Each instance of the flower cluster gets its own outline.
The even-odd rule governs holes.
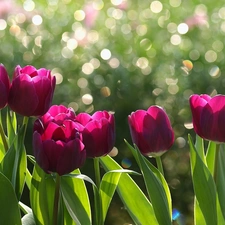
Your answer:
[[[73,110],[62,105],[52,105],[47,113],[37,119],[34,124],[33,142],[34,150],[34,155],[37,162],[44,171],[48,173],[51,172],[56,172],[60,175],[72,172],[73,170],[81,167],[85,160],[86,156],[91,158],[104,156],[110,152],[114,146],[115,141],[114,118],[113,114],[111,114],[105,111],[101,112],[99,111],[91,116],[85,113],[81,113],[76,116]]]
[[[98,111],[91,115],[87,113],[79,113],[77,116],[73,110],[62,105],[55,105],[51,106],[56,80],[49,70],[43,68],[38,70],[32,66],[26,66],[22,68],[18,65],[15,69],[13,78],[11,84],[6,70],[4,66],[0,64],[0,84],[3,95],[1,96],[0,103],[1,109],[7,105],[15,112],[26,117],[33,116],[37,116],[33,130],[33,146],[35,159],[41,168],[47,173],[55,172],[61,175],[69,173],[82,165],[87,157],[92,158],[105,156],[111,151],[115,143],[115,120],[114,115],[106,111]],[[152,156],[160,156],[171,147],[174,141],[174,133],[170,124],[169,118],[164,110],[157,106],[151,106],[147,111],[143,110],[138,110],[127,117],[130,128],[131,136],[134,144],[136,144],[142,154]]]

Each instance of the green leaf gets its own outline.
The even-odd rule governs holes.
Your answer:
[[[21,225],[21,220],[20,213],[18,205],[18,201],[12,185],[6,176],[0,172],[0,201],[1,205],[0,216],[0,220],[1,224],[6,225],[13,225],[18,224],[16,225]]]
[[[216,186],[217,186],[218,197],[221,209],[222,215],[223,213],[223,217],[225,220],[225,151],[224,144],[221,144],[220,149],[216,149],[219,151],[217,157],[218,157],[217,162]]]
[[[20,208],[24,214],[32,213],[32,209],[23,203],[19,201],[19,204]]]
[[[162,189],[164,193],[161,193],[163,198],[166,202],[165,201],[166,210],[169,214],[170,220],[171,222],[172,216],[172,201],[169,187],[164,177],[158,169],[145,157],[140,154],[140,152],[136,146],[136,149],[134,149],[125,139],[125,142],[132,153],[140,168],[142,168],[143,165],[139,164],[141,163],[139,157],[141,156],[142,158],[140,159],[144,160],[147,166],[150,170],[150,171],[154,173],[154,174],[158,179],[160,187],[161,185],[161,191]],[[144,179],[146,178],[146,172],[148,176],[148,173],[150,172],[146,171],[144,175],[143,173]],[[145,181],[146,184],[146,179]],[[158,205],[158,200],[157,203]],[[154,208],[154,205],[153,206]]]
[[[21,148],[16,149],[14,145],[12,145],[4,157],[0,165],[0,169],[3,174],[11,181],[13,186],[14,186],[18,199],[20,199],[23,189],[25,181],[27,164],[26,157],[26,153],[25,148]],[[19,139],[19,134],[18,137]]]
[[[16,113],[12,111],[7,110],[6,125],[7,129],[8,141],[9,142],[8,145],[11,146],[14,142],[15,137],[17,133],[17,124]]]
[[[159,179],[152,170],[154,167],[154,171],[157,169],[152,165],[151,165],[149,161],[148,165],[145,160],[144,156],[142,156],[139,150],[133,148],[132,152],[135,156],[136,153],[138,158],[138,163],[142,172],[147,190],[155,213],[155,215],[160,225],[171,225],[172,223],[172,219],[171,214],[172,216],[171,207],[168,205],[171,205],[171,198],[169,194],[169,198],[170,204],[168,204],[168,198],[167,200],[168,192],[167,194],[161,182],[162,178]],[[158,174],[160,174],[159,171]]]
[[[113,170],[106,173],[104,175],[102,178],[100,185],[100,193],[102,204],[102,217],[103,215],[102,221],[106,221],[105,220],[109,206],[115,191],[121,175],[121,173],[128,173],[134,175],[141,175],[135,171],[124,169],[121,170]]]
[[[71,217],[76,223],[77,224],[86,225],[91,224],[91,212],[89,199],[88,195],[84,181],[84,179],[87,180],[93,184],[93,183],[87,176],[83,176],[81,175],[79,170],[75,170],[73,173],[65,176],[62,176],[61,181],[61,190],[63,198],[63,200],[68,211]]]
[[[25,215],[24,215],[22,219],[22,225],[36,225],[34,218],[33,213],[29,213]]]
[[[205,219],[207,225],[218,224],[217,211],[217,202],[216,187],[212,176],[210,172],[206,166],[204,162],[198,153],[198,151],[195,147],[192,140],[190,135],[188,136],[190,148],[191,164],[191,168],[193,183],[194,189],[196,196],[197,199],[199,203],[199,206]]]
[[[30,198],[31,206],[36,224],[36,225],[51,224],[52,224],[52,220],[53,208],[54,201],[55,183],[52,177],[48,174],[47,174],[36,164],[34,168],[34,169],[31,182],[30,193]]]
[[[194,203],[194,224],[197,225],[206,225],[205,219],[199,206],[199,204],[195,196]]]
[[[149,221],[151,221],[151,225],[157,225],[158,223],[155,216],[154,211],[151,204],[139,187],[129,175],[125,173],[121,173],[119,181],[117,187],[117,192],[119,195],[129,214],[133,220],[135,224],[142,225],[149,225]],[[110,156],[100,157],[100,162],[103,167],[106,171],[122,169],[122,167],[117,164]]]

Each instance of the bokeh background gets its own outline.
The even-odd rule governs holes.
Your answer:
[[[187,1],[177,0],[95,0],[91,1],[59,0],[0,0],[0,62],[4,64],[12,78],[15,65],[24,66],[30,64],[37,68],[44,67],[51,70],[57,79],[57,84],[54,97],[53,104],[63,104],[74,108],[77,113],[84,111],[90,113],[100,110],[106,110],[115,112],[117,137],[116,141],[115,158],[123,167],[139,170],[124,142],[124,138],[131,142],[127,120],[127,116],[133,111],[140,109],[146,109],[151,105],[155,104],[163,107],[169,115],[175,132],[176,138],[174,145],[162,158],[173,201],[173,207],[178,211],[180,221],[173,224],[193,224],[193,189],[190,174],[187,134],[194,136],[191,123],[191,115],[188,100],[192,93],[206,93],[212,95],[219,93],[224,94],[225,82],[224,74],[225,68],[224,48],[225,24],[225,5],[222,1],[200,0]],[[106,224],[111,225],[120,225],[132,223],[116,194],[108,214]],[[81,171],[91,176],[92,163],[88,159]],[[27,151],[32,154],[31,139],[31,132],[27,134]],[[133,177],[144,191],[145,191],[143,182],[141,177]]]

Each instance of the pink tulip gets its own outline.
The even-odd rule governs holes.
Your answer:
[[[83,126],[73,120],[75,115],[73,111],[69,108],[63,106],[59,106],[53,105],[46,114],[35,121],[34,126],[33,141],[34,155],[39,166],[47,173],[55,172],[61,175],[69,173],[78,168],[82,166],[86,158],[86,153],[82,139],[81,131],[83,130]]]
[[[192,113],[194,130],[199,136],[205,139],[214,141],[219,142],[225,142],[225,128],[224,124],[225,120],[225,96],[223,95],[217,95],[213,97],[209,97],[211,96],[205,94],[201,95],[200,95],[195,94],[191,96],[189,100]]]
[[[11,88],[10,88],[8,104],[13,111],[24,116],[41,116],[47,112],[51,104],[55,87],[56,81],[55,76],[52,77],[50,70],[45,70],[47,69],[42,68],[38,70],[32,66],[26,66],[22,68],[18,65],[15,69],[14,76],[12,82]]]
[[[86,113],[81,113],[77,115],[76,120],[76,121],[80,123],[84,126],[84,130],[82,132],[83,137],[83,141],[87,153],[87,157],[93,158],[95,157],[99,157],[107,155],[112,149],[114,147],[115,141],[115,128],[114,115],[111,114],[106,111],[96,111],[92,116]]]
[[[6,105],[8,101],[8,97],[9,93],[10,83],[9,79],[8,74],[5,68],[1,63],[0,66],[0,88],[1,92],[0,99],[0,109],[4,108]]]
[[[128,117],[128,121],[132,138],[134,145],[135,143],[143,155],[152,156],[160,156],[171,147],[174,141],[174,133],[172,128],[168,117],[165,111],[161,107],[155,106],[150,106],[147,111],[143,110],[138,110],[132,113]]]

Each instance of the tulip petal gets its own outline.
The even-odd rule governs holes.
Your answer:
[[[38,102],[38,104],[35,110],[35,115],[42,115],[45,113],[46,113],[50,106],[51,101],[51,97],[53,90],[52,91],[51,81],[46,77],[37,76],[32,79],[35,89],[36,92],[38,97],[39,97]]]
[[[11,109],[16,112],[25,116],[31,116],[37,107],[39,102],[38,97],[36,93],[35,88],[29,75],[23,74],[21,75],[16,77],[12,82],[12,83],[9,94],[9,98],[8,103]]]
[[[45,140],[47,141],[43,141],[43,147],[45,152],[46,158],[47,158],[49,162],[49,166],[48,171],[51,172],[57,172],[57,168],[58,162],[59,161],[63,151],[64,151],[64,145],[66,144],[61,141],[58,141],[56,142],[52,140]]]
[[[202,133],[201,132],[202,137],[206,138],[207,139],[216,141],[220,142],[224,142],[225,140],[225,130],[224,126],[225,118],[225,96],[217,95],[210,100],[207,105],[203,108],[200,120],[200,124]]]
[[[84,162],[86,158],[86,151],[84,150],[84,146],[82,142],[77,138],[78,139],[75,139],[66,143],[65,142],[64,149],[61,153],[60,157],[58,160],[56,171],[60,175],[66,174],[76,169],[82,165],[83,165]]]
[[[76,117],[76,121],[77,121],[83,125],[85,126],[88,122],[92,120],[92,118],[89,114],[85,113],[79,113]]]
[[[33,149],[34,155],[36,159],[37,162],[42,169],[46,172],[48,172],[49,166],[49,161],[47,157],[45,149],[43,147],[41,136],[36,130],[33,134]]]

